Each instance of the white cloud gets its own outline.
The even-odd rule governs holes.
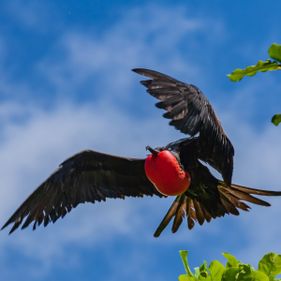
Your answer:
[[[218,20],[200,19],[190,16],[187,10],[183,7],[176,7],[172,9],[151,5],[138,9],[127,10],[123,18],[111,26],[106,32],[98,33],[84,32],[80,30],[70,30],[64,33],[56,46],[59,56],[53,57],[48,57],[38,65],[39,71],[43,73],[54,86],[56,91],[64,95],[81,91],[82,85],[87,85],[87,93],[93,92],[105,101],[107,99],[131,99],[132,87],[136,82],[135,75],[129,73],[130,69],[137,67],[149,67],[172,73],[184,74],[190,81],[198,77],[200,68],[192,54],[192,49],[204,43],[210,46],[214,43],[213,37],[223,34],[222,24]],[[185,41],[185,52],[177,51]],[[204,35],[204,40],[199,40],[195,37],[199,34]],[[209,25],[213,27],[210,31]]]

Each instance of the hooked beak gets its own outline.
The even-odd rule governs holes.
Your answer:
[[[146,150],[150,151],[154,157],[155,156],[160,152],[158,150],[151,148],[153,147],[147,146],[146,145]]]

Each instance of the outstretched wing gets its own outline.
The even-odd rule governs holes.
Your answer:
[[[193,136],[199,133],[200,147],[200,158],[208,163],[221,172],[225,181],[230,185],[232,176],[234,148],[225,133],[209,102],[202,92],[196,86],[179,81],[171,77],[156,71],[141,68],[133,69],[134,72],[152,78],[149,80],[145,80],[140,82],[147,88],[147,92],[160,101],[155,106],[166,110],[163,116],[166,118],[171,119],[170,124],[182,132]]]
[[[155,195],[162,196],[146,178],[144,170],[144,159],[123,158],[88,150],[77,154],[62,163],[56,171],[33,192],[4,225],[2,229],[13,223],[10,233],[22,225],[22,229],[26,227],[34,221],[33,229],[42,223],[46,226],[50,221],[55,222],[58,218],[63,217],[80,203],[89,202],[104,201],[108,198],[123,198],[126,196],[141,197],[145,195]]]
[[[196,177],[198,181],[193,181],[189,190],[185,193],[178,196],[172,204],[164,218],[153,235],[157,238],[174,217],[172,228],[173,233],[177,231],[183,220],[186,216],[188,228],[192,229],[197,221],[201,226],[205,221],[209,222],[213,219],[223,216],[227,214],[239,215],[239,209],[246,211],[249,211],[250,207],[247,203],[257,204],[263,206],[270,206],[269,203],[252,195],[265,196],[281,196],[281,191],[275,191],[256,189],[234,184],[230,186],[214,178],[205,168],[200,177]]]

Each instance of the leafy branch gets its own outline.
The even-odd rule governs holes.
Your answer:
[[[240,81],[241,80],[246,76],[253,76],[257,74],[259,72],[264,72],[277,70],[281,70],[281,45],[276,43],[274,43],[269,47],[268,52],[268,54],[271,59],[268,59],[264,61],[260,60],[254,65],[249,66],[243,69],[238,68],[233,71],[232,73],[227,75],[230,80],[234,82]],[[281,121],[281,114],[275,114],[272,118],[271,120],[273,124],[277,126]]]
[[[223,253],[223,255],[227,261],[225,266],[220,262],[216,260],[212,261],[209,265],[206,261],[199,267],[195,268],[194,273],[191,270],[187,259],[188,253],[187,251],[180,251],[180,255],[185,268],[186,274],[181,274],[178,279],[180,281],[280,281],[281,279],[276,277],[281,273],[281,255],[273,253],[266,254],[258,263],[258,269],[255,269],[252,265],[243,263],[237,259],[232,255],[228,253]]]

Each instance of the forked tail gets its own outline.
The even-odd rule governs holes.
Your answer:
[[[281,196],[281,191],[274,191],[251,188],[239,185],[233,184],[229,187],[224,181],[218,181],[216,188],[212,187],[205,188],[204,192],[196,194],[189,191],[181,195],[177,196],[163,219],[154,233],[154,237],[159,237],[162,232],[172,219],[174,217],[172,228],[172,232],[175,233],[178,229],[185,217],[187,218],[187,224],[189,229],[193,228],[197,221],[201,226],[205,221],[209,222],[214,218],[223,216],[226,214],[240,215],[238,209],[248,211],[251,207],[245,202],[263,206],[269,206],[271,205],[267,202],[252,195],[265,196]]]

